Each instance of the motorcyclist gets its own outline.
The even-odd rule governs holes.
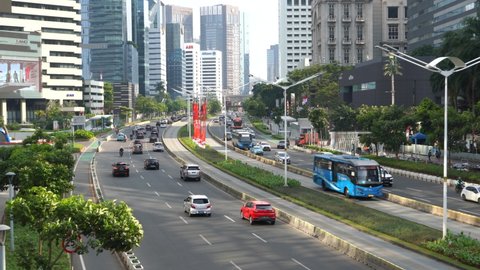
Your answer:
[[[455,187],[456,192],[459,193],[463,190],[464,186],[465,185],[463,180],[461,180],[463,179],[459,177],[457,180]]]
[[[123,148],[120,148],[119,153],[121,157],[123,156],[124,150]]]

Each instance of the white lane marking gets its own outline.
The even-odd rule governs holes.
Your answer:
[[[139,173],[138,169],[136,169],[136,172]]]
[[[163,169],[160,170],[164,173],[165,173],[165,170]]]
[[[182,186],[182,184],[178,182],[177,181],[177,185]]]
[[[254,233],[251,234],[254,236],[265,243],[266,243],[268,242],[256,234]]]
[[[232,261],[230,261],[230,262],[236,269],[241,270],[241,268]]]
[[[172,207],[166,202],[165,201],[166,206],[171,209]]]
[[[143,175],[140,175],[141,179],[143,180],[144,179]]]
[[[199,235],[208,245],[212,245],[203,235],[199,234]]]
[[[157,196],[159,197],[159,193],[155,191],[154,194],[155,192],[156,196]]]
[[[174,178],[170,175],[167,176],[171,179],[172,179]]]
[[[312,270],[301,263],[297,260],[293,258],[291,258],[291,260],[304,268],[305,269],[310,270]]]
[[[411,188],[407,188],[405,189],[411,190],[417,192],[422,192],[422,190]]]
[[[479,213],[476,213],[468,210],[462,209],[457,209],[460,211],[468,213],[475,215],[479,215]]]
[[[151,187],[151,184],[148,182],[146,183],[148,187]]]
[[[391,191],[387,189],[384,188],[381,190],[389,193],[391,193]]]
[[[188,223],[183,217],[179,216],[179,217],[185,224],[189,224]]]
[[[187,192],[191,195],[193,195],[195,194],[190,191]]]
[[[224,216],[224,217],[232,222],[234,222],[236,221],[231,218],[225,215]]]
[[[448,200],[453,200],[463,202],[463,200],[461,199],[449,197]]]
[[[430,203],[431,203],[431,201],[423,198],[412,196],[412,198],[414,198],[418,200],[423,201]]]
[[[131,166],[135,168],[135,164],[131,164],[133,165]]]
[[[83,255],[80,254],[79,257],[82,268],[82,270],[86,270],[86,267],[84,262]]]

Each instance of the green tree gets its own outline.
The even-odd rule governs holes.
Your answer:
[[[328,113],[326,109],[324,108],[313,108],[315,109],[311,110],[308,116],[309,121],[313,124],[312,125],[315,129],[320,135],[320,140],[322,141],[324,137],[325,136],[323,136],[327,129],[329,124],[328,121]]]
[[[356,111],[352,107],[343,104],[334,108],[330,111],[329,116],[332,131],[352,131],[357,130],[356,115]]]
[[[220,112],[222,107],[220,103],[216,98],[211,98],[213,99],[209,99],[207,105],[207,109],[209,114],[213,114],[212,115],[217,113]]]
[[[132,210],[123,202],[108,201],[95,203],[90,200],[86,201],[80,196],[74,196],[63,199],[58,195],[42,187],[35,187],[24,192],[8,203],[7,210],[12,211],[15,217],[15,221],[22,225],[27,226],[38,233],[39,237],[36,249],[19,249],[24,257],[31,258],[27,263],[35,263],[35,265],[24,265],[23,269],[53,269],[59,258],[63,254],[63,250],[56,254],[52,254],[63,240],[73,240],[77,245],[79,254],[87,253],[91,249],[95,250],[97,254],[105,250],[121,252],[127,251],[139,245],[143,235],[142,226],[132,214]],[[85,241],[79,241],[80,236],[84,236]]]
[[[104,113],[107,114],[112,114],[113,110],[113,87],[112,83],[108,82],[105,82],[104,85]]]
[[[395,105],[395,75],[402,75],[401,71],[401,67],[398,61],[397,57],[393,56],[395,55],[390,54],[384,66],[384,75],[386,76],[390,76],[391,78],[391,105]]]

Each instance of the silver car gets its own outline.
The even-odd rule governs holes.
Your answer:
[[[203,195],[190,195],[185,199],[184,200],[184,212],[189,214],[189,216],[196,215],[204,215],[211,216],[212,212],[212,207],[210,202],[207,196]]]
[[[199,165],[195,164],[184,164],[180,169],[180,178],[186,181],[186,180],[190,179],[194,179],[198,181],[200,181],[201,177],[201,173]]]
[[[284,164],[286,160],[287,165],[291,163],[290,157],[286,152],[280,151],[275,153],[275,161],[282,162],[280,163]]]

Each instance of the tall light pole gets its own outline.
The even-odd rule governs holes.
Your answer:
[[[10,229],[10,227],[6,225],[2,224],[0,224],[0,232],[2,235],[2,239],[0,239],[0,244],[1,248],[0,255],[0,270],[5,270],[6,268],[6,259],[5,248],[4,237],[3,232],[4,232]]]
[[[10,213],[10,227],[11,231],[10,236],[10,246],[12,253],[14,250],[14,229],[13,212],[11,208]],[[12,184],[13,178],[17,175],[13,172],[7,172],[6,175],[8,177],[9,183],[9,200],[12,201],[13,197],[13,186]]]
[[[284,129],[285,149],[285,154],[286,156],[287,155],[287,106],[287,90],[293,87],[320,76],[322,73],[320,72],[303,79],[288,86],[283,86],[276,83],[265,82],[265,83],[273,85],[283,89],[284,101]],[[288,171],[286,157],[285,155],[285,157],[284,164],[284,187],[288,187],[287,174]]]
[[[465,63],[457,57],[453,57],[447,56],[443,57],[439,57],[428,63],[401,52],[399,50],[385,44],[381,46],[375,46],[378,48],[389,54],[393,55],[401,59],[427,70],[441,74],[444,78],[444,144],[443,155],[444,153],[443,162],[443,214],[442,231],[443,239],[445,239],[447,232],[447,221],[448,217],[447,198],[447,175],[448,137],[448,84],[448,77],[456,72],[458,72],[480,63],[480,57],[478,57]],[[444,70],[436,66],[445,60],[449,60],[454,66],[452,69]]]

